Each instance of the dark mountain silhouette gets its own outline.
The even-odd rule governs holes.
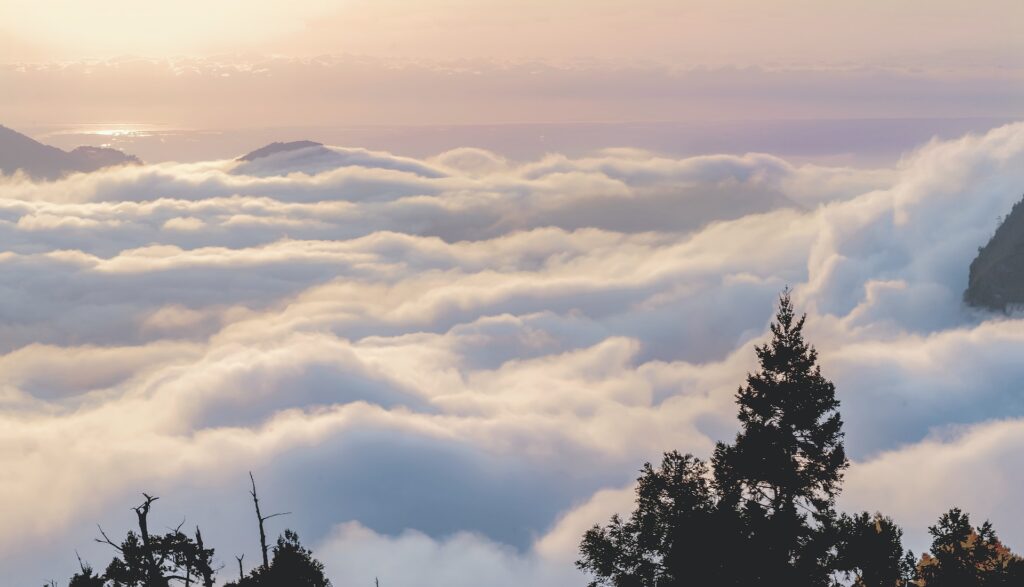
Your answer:
[[[98,147],[79,147],[70,152],[46,145],[6,127],[0,125],[0,174],[10,175],[19,170],[36,179],[56,179],[73,172],[89,172],[110,166],[128,164],[142,164],[139,159],[115,149]]]
[[[968,287],[964,294],[964,301],[973,306],[1002,311],[1009,311],[1024,305],[1024,204],[1024,200],[1016,204],[1002,222],[989,242],[979,250],[978,255],[970,265]]]
[[[300,141],[284,142],[274,142],[251,152],[237,159],[239,161],[251,161],[279,153],[314,147],[323,147],[323,143],[305,140]]]

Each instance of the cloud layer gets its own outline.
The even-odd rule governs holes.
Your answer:
[[[586,527],[630,506],[630,485],[640,463],[672,448],[702,454],[735,431],[732,393],[755,363],[751,345],[763,337],[779,290],[792,285],[827,374],[838,384],[853,459],[843,506],[883,510],[904,524],[919,550],[925,525],[954,502],[982,517],[992,516],[1008,544],[1024,549],[1014,454],[1024,447],[1020,320],[970,311],[960,302],[970,260],[1024,187],[1024,124],[922,147],[891,168],[874,170],[798,165],[764,154],[673,159],[624,148],[516,164],[490,152],[464,148],[421,161],[357,149],[313,149],[242,163],[227,161],[122,168],[41,184],[16,176],[0,179],[0,374],[0,516],[22,532],[0,535],[0,564],[18,583],[65,577],[74,569],[74,548],[97,564],[111,554],[89,541],[96,521],[118,532],[132,523],[125,509],[143,489],[160,495],[159,522],[176,525],[182,515],[201,525],[223,561],[242,551],[254,554],[245,472],[253,469],[271,506],[296,512],[288,520],[325,560],[339,584],[379,577],[385,584],[462,585],[489,576],[493,585],[583,585],[572,565],[577,537]]]

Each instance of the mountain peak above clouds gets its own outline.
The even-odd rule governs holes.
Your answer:
[[[1013,206],[1009,214],[1005,217],[988,243],[980,248],[977,256],[970,265],[969,284],[963,299],[972,306],[1001,311],[1008,311],[1024,307],[1024,199]]]
[[[112,148],[87,146],[79,147],[69,152],[41,143],[25,135],[0,125],[0,174],[8,175],[20,170],[32,178],[53,180],[74,172],[89,172],[116,165],[137,164],[143,163],[136,157]]]
[[[283,142],[274,142],[253,151],[237,159],[237,161],[252,161],[280,153],[315,147],[323,147],[322,143],[306,140]]]
[[[367,149],[330,146],[317,142],[306,140],[288,142],[274,142],[238,158],[232,172],[238,174],[260,176],[285,175],[296,172],[308,174],[316,174],[341,168],[358,168],[395,171],[433,178],[442,177],[443,171],[415,159],[395,155],[382,151],[372,151]]]

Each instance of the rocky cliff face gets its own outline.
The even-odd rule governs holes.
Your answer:
[[[1001,311],[1010,311],[1024,306],[1024,200],[1016,204],[1000,225],[987,245],[979,249],[979,253],[970,266],[968,287],[964,294],[964,299],[969,305]]]

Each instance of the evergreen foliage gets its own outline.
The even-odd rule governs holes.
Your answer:
[[[224,587],[330,587],[331,583],[324,574],[324,565],[313,557],[310,550],[302,546],[296,533],[291,530],[284,530],[273,549],[273,558],[268,567],[259,566],[247,576],[242,578],[237,582],[227,583]]]
[[[102,576],[96,575],[92,567],[87,564],[81,563],[81,570],[70,578],[69,587],[104,587],[105,581]]]
[[[644,465],[636,490],[638,508],[627,521],[615,516],[607,527],[595,526],[584,535],[581,551],[583,556],[577,565],[598,577],[590,586],[605,585],[624,587],[680,584],[684,580],[699,584],[709,584],[721,578],[732,565],[731,555],[716,538],[727,527],[718,508],[705,463],[691,456],[671,452],[665,454],[661,465],[656,469],[649,463]]]
[[[918,565],[919,587],[1004,587],[1024,585],[1024,561],[1001,544],[991,523],[987,522],[976,528],[972,528],[969,516],[958,508],[953,508],[941,516],[937,524],[928,529],[933,538],[930,554],[925,554]]]
[[[855,587],[910,587],[915,576],[915,560],[912,552],[905,552],[902,543],[902,529],[890,518],[878,513],[872,515],[866,512],[851,516],[843,514],[838,523],[839,540],[836,550],[835,568]]]
[[[206,548],[200,530],[196,529],[194,538],[182,533],[180,527],[162,535],[150,535],[148,531],[148,515],[152,504],[157,498],[146,495],[146,502],[134,509],[138,517],[140,531],[130,531],[120,543],[113,542],[101,528],[99,542],[110,545],[117,553],[100,576],[92,567],[80,560],[80,571],[71,577],[68,587],[169,587],[174,584],[189,587],[213,587],[215,583],[214,549]],[[310,550],[302,546],[297,533],[286,529],[274,545],[272,561],[266,566],[261,565],[235,583],[226,583],[238,587],[330,587],[331,583],[325,576],[323,564],[314,558]]]
[[[831,577],[828,562],[834,542],[835,500],[847,461],[844,451],[842,425],[834,385],[820,373],[815,349],[803,339],[805,316],[796,318],[788,289],[782,294],[775,319],[771,326],[772,339],[765,345],[755,347],[761,370],[748,376],[746,384],[736,393],[741,429],[733,444],[718,443],[712,459],[716,482],[722,502],[735,508],[749,535],[748,552],[757,559],[760,581],[776,584],[827,585]]]

